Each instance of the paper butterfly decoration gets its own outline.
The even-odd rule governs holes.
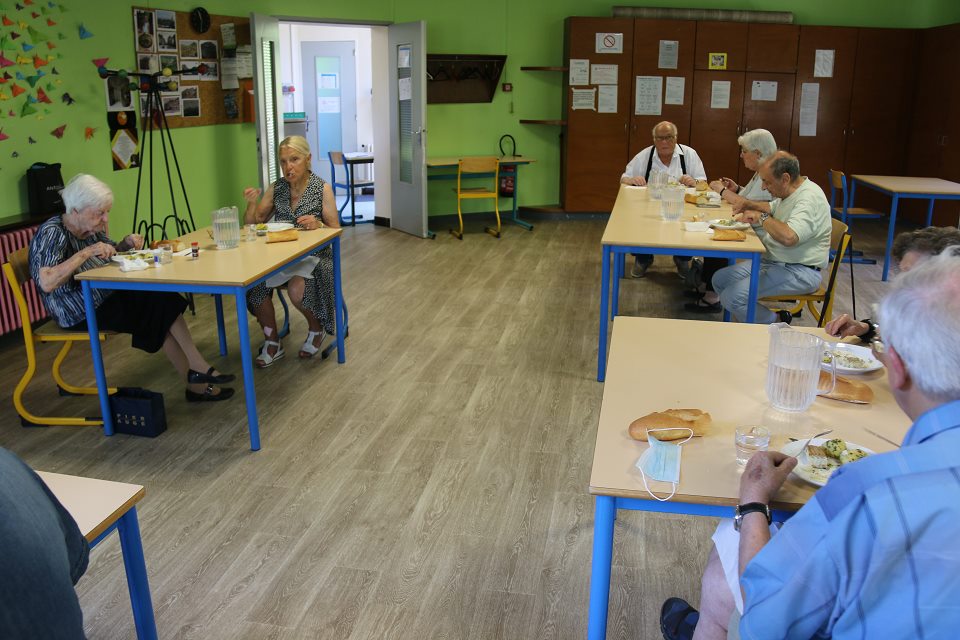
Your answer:
[[[28,136],[28,143],[31,144],[36,144],[36,140],[33,138]]]
[[[86,140],[93,139],[94,135],[97,130],[97,128],[90,127],[86,127],[84,135]]]
[[[77,101],[68,93],[63,93],[61,96],[62,101],[67,105],[71,105],[75,103]]]
[[[86,27],[81,23],[78,28],[79,34],[80,39],[87,39],[93,37],[93,33],[86,29]]]
[[[59,139],[62,139],[66,126],[67,125],[62,125],[51,131],[51,135],[52,135]]]
[[[6,140],[10,137],[8,135],[3,133],[2,128],[0,128],[0,141],[5,140]]]

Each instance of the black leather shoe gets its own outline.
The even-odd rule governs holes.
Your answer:
[[[185,388],[185,397],[187,402],[215,402],[230,399],[234,394],[234,388],[220,388],[220,392],[215,394],[213,392],[215,388],[212,384],[208,384],[204,392],[200,393],[195,392]]]
[[[235,375],[231,374],[225,374],[213,375],[214,367],[210,367],[206,374],[190,369],[188,371],[187,382],[191,384],[200,384],[205,383],[222,384],[235,380]]]
[[[660,622],[662,635],[665,640],[690,640],[699,620],[699,612],[688,604],[685,600],[675,597],[671,597],[664,602],[661,609]]]
[[[793,316],[789,311],[785,310],[781,310],[777,311],[778,321],[784,323],[788,324],[788,325],[792,323]]]
[[[715,303],[708,303],[704,301],[702,297],[695,302],[684,304],[684,308],[689,312],[700,314],[720,313],[722,310],[722,306],[719,302]]]

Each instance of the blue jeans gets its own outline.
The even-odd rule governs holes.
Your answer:
[[[805,294],[816,291],[821,282],[821,272],[803,265],[778,263],[761,260],[758,287],[758,298],[772,295]],[[716,271],[712,280],[713,288],[719,296],[722,305],[737,321],[744,321],[748,315],[751,262],[741,262]],[[757,303],[754,323],[767,324],[777,321],[777,315],[766,307]]]

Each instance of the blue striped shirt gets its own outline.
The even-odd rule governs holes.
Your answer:
[[[904,438],[903,447],[922,451],[943,450],[957,465],[940,471],[902,474],[874,484],[843,508],[829,521],[815,499],[803,507],[751,561],[741,579],[745,594],[745,608],[740,627],[741,638],[955,638],[960,628],[960,433],[960,400],[932,409],[919,418]]]
[[[101,231],[85,239],[77,238],[64,227],[61,216],[53,216],[40,226],[31,241],[29,252],[29,266],[31,276],[36,283],[43,303],[51,317],[63,328],[69,328],[85,320],[86,315],[80,282],[72,278],[50,293],[43,292],[39,285],[39,270],[45,267],[54,267],[64,262],[86,247],[101,242],[116,245]],[[83,263],[77,273],[107,265],[108,260],[94,256]],[[100,289],[92,289],[94,307],[99,307],[112,291]]]

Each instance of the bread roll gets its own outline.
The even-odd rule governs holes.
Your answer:
[[[271,243],[293,241],[298,240],[298,231],[295,229],[288,229],[288,230],[273,232],[268,232],[266,238],[266,243]]]
[[[699,192],[704,192],[709,189],[709,185],[706,181],[702,180],[696,180],[695,190]]]
[[[862,382],[856,381],[837,375],[835,388],[831,393],[823,394],[824,397],[840,401],[863,404],[867,404],[872,402],[874,398],[874,393],[870,386]],[[820,370],[820,386],[825,387],[829,384],[830,376],[829,372]]]
[[[729,229],[714,229],[713,240],[720,241],[746,241],[746,234],[744,231]]]
[[[635,440],[647,441],[647,430],[652,429],[669,429],[665,431],[656,431],[655,436],[658,440],[665,441],[685,439],[691,435],[687,428],[692,430],[694,436],[702,436],[706,434],[712,422],[710,414],[698,409],[669,409],[662,412],[655,412],[634,420],[629,427],[629,434]]]

